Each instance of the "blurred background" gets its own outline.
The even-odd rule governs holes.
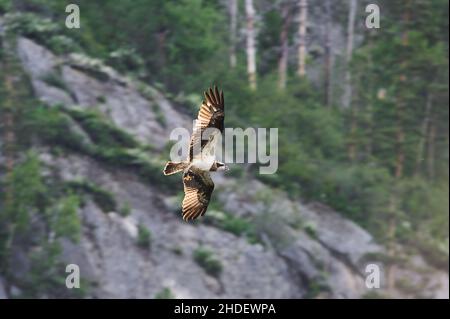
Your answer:
[[[448,0],[365,1],[361,0],[140,0],[128,1],[0,0],[0,298],[449,298],[449,177]],[[225,91],[227,127],[279,127],[279,169],[275,175],[259,175],[258,164],[231,164],[231,171],[213,176],[216,186],[206,217],[189,224],[181,220],[180,205],[183,194],[181,176],[163,177],[162,169],[169,156],[171,130],[177,127],[190,128],[202,99],[201,92],[214,83]],[[66,264],[79,265],[81,288],[66,288]],[[366,6],[372,3],[380,8],[380,28],[366,28]],[[375,263],[380,269],[380,289],[366,286],[366,265]],[[77,3],[80,13],[80,28],[66,28],[67,4]]]

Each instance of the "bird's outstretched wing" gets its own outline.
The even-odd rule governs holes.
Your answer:
[[[190,142],[189,161],[192,161],[194,157],[200,154],[203,149],[211,140],[202,140],[202,134],[209,128],[213,128],[218,129],[222,134],[224,129],[224,98],[223,91],[219,91],[215,85],[214,89],[210,88],[209,91],[204,92],[205,99],[203,101],[198,114],[196,124],[193,130],[193,134]]]
[[[191,220],[204,215],[207,209],[214,188],[214,184],[210,176],[209,172],[200,170],[193,168],[195,169],[190,169],[183,175],[184,191],[185,195],[182,204],[182,215],[184,220]]]

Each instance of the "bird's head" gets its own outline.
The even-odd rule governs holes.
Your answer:
[[[230,168],[226,165],[222,163],[217,163],[217,171],[228,171],[229,169]]]

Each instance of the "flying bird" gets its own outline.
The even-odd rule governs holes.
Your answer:
[[[190,142],[188,158],[185,161],[179,162],[168,161],[163,171],[165,175],[171,175],[183,171],[184,197],[182,204],[182,215],[184,220],[188,221],[204,215],[206,211],[214,189],[214,185],[209,172],[216,171],[229,170],[225,164],[215,160],[215,148],[218,143],[218,135],[223,133],[224,127],[224,98],[223,91],[219,91],[215,85],[214,89],[210,88],[209,91],[204,92],[204,99],[200,107]],[[211,128],[210,134],[207,139],[201,137]]]

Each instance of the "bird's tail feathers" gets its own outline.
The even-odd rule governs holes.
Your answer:
[[[163,171],[164,175],[171,175],[179,172],[184,170],[187,166],[187,163],[183,162],[174,162],[168,161]]]

